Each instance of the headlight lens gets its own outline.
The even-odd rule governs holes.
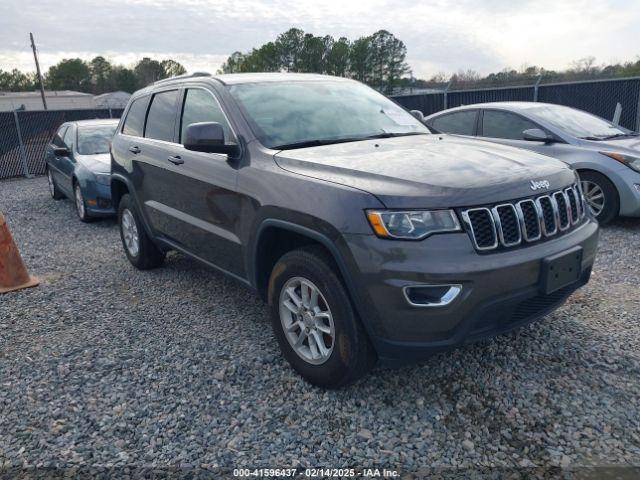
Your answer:
[[[425,238],[434,233],[441,232],[449,232],[461,230],[459,222],[455,213],[451,210],[398,211],[388,210],[368,210],[367,215],[370,224],[376,235],[382,238],[405,239],[417,240]]]
[[[637,172],[640,172],[640,157],[614,152],[599,152],[602,154],[620,162]]]
[[[95,176],[97,183],[104,185],[109,185],[110,183],[110,174],[108,173],[96,173]]]

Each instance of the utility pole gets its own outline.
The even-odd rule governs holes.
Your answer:
[[[37,51],[35,44],[34,38],[32,33],[30,33],[31,46],[33,51],[36,68],[40,87],[41,94],[44,110],[47,110],[47,105],[46,101],[44,88],[43,81],[40,69]]]

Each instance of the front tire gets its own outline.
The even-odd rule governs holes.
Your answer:
[[[375,364],[376,356],[364,330],[352,307],[348,294],[334,266],[332,259],[320,247],[308,247],[286,253],[274,266],[269,283],[269,300],[273,330],[284,356],[294,369],[311,384],[326,388],[337,388],[353,382],[365,375]]]
[[[81,221],[87,223],[91,221],[92,219],[88,213],[86,207],[86,202],[82,193],[81,187],[78,182],[74,182],[74,198],[76,207],[76,211],[78,216]]]
[[[51,196],[54,200],[59,200],[64,198],[64,194],[60,191],[54,179],[50,169],[46,168],[49,191]]]
[[[579,172],[582,191],[589,209],[596,219],[603,226],[611,221],[618,215],[619,209],[619,199],[617,191],[612,182],[605,176],[599,173],[590,171]]]
[[[162,265],[166,253],[158,249],[147,234],[143,226],[140,215],[129,194],[125,194],[120,201],[118,211],[118,221],[120,229],[120,234],[125,253],[131,264],[135,267],[141,270],[153,269]]]

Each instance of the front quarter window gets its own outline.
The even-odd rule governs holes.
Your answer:
[[[395,136],[431,133],[427,128],[410,114],[390,100],[374,90],[356,82],[343,80],[261,82],[233,85],[229,87],[231,94],[239,104],[257,138],[267,147],[275,149],[315,141],[325,143],[362,140],[375,136]]]

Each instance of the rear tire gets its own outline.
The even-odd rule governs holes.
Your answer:
[[[605,176],[599,173],[591,171],[581,171],[579,174],[584,197],[588,207],[592,213],[601,225],[605,225],[613,220],[619,214],[619,196],[616,188],[610,180]]]
[[[306,247],[286,253],[275,265],[270,278],[268,295],[273,329],[283,355],[295,370],[310,383],[325,388],[338,388],[353,382],[365,375],[376,363],[376,355],[361,324],[354,311],[348,294],[330,256],[320,247]]]
[[[129,194],[124,194],[120,201],[118,209],[118,221],[122,243],[126,255],[132,265],[141,270],[152,269],[161,266],[165,258],[165,252],[158,249],[147,234],[142,223],[140,215],[136,207]]]
[[[63,193],[59,189],[51,172],[49,168],[46,168],[49,190],[51,197],[55,200],[59,200],[65,197]]]

